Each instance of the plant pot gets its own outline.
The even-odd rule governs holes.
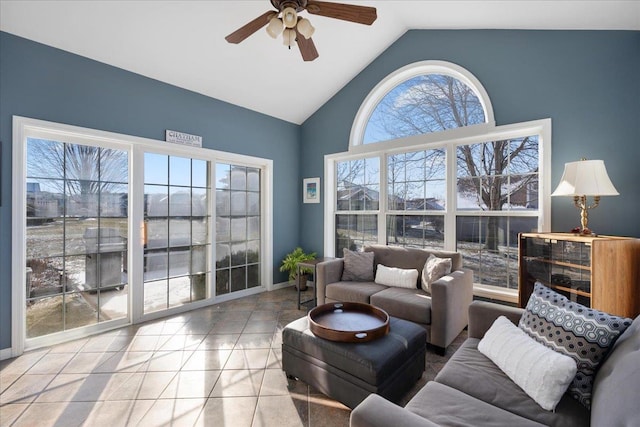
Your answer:
[[[297,288],[299,287],[300,292],[301,291],[305,291],[307,288],[307,276],[308,275],[304,274],[300,276],[296,276],[295,283]]]

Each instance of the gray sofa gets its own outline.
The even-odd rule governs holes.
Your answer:
[[[640,420],[640,315],[635,319],[631,325],[619,338],[596,374],[593,390],[591,411],[565,393],[554,412],[544,410],[487,358],[477,350],[478,343],[497,317],[503,314],[516,324],[524,310],[475,300],[469,308],[469,337],[434,379],[424,387],[402,408],[374,394],[370,395],[352,411],[350,422],[351,427],[370,427],[395,425],[432,427],[441,425],[452,426],[577,426],[639,426]]]
[[[341,281],[345,261],[341,258],[317,264],[317,290],[318,304],[333,302],[355,302],[370,303],[383,309],[391,316],[411,321],[424,327],[427,331],[427,341],[441,354],[468,324],[468,307],[473,298],[473,272],[462,267],[462,255],[456,252],[440,251],[379,245],[372,245],[364,248],[364,252],[374,252],[374,273],[378,264],[405,269],[417,269],[419,273],[418,282],[415,289],[390,287],[370,282]],[[431,284],[431,294],[427,293],[421,289],[419,284],[423,266],[431,253],[439,257],[452,259],[452,272]]]

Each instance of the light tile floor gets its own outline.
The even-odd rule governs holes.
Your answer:
[[[281,368],[281,331],[290,322],[306,314],[305,310],[297,311],[297,295],[294,289],[288,288],[251,296],[151,322],[132,326],[48,348],[31,351],[17,358],[0,362],[0,426],[130,426],[278,426],[348,426],[350,410],[300,381],[288,380]],[[444,358],[428,350],[424,375],[400,403],[404,405],[425,383],[433,378],[466,337],[465,330],[448,349]]]

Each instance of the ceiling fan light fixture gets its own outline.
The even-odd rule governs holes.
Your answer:
[[[270,37],[274,38],[275,39],[281,34],[284,28],[284,25],[281,19],[276,16],[274,16],[269,22],[269,23],[266,28],[266,30]]]
[[[282,12],[282,20],[286,28],[293,28],[296,26],[297,20],[297,14],[296,10],[292,7],[286,7]]]
[[[283,32],[283,44],[288,47],[290,48],[295,44],[296,36],[296,31],[290,28],[285,28]]]
[[[300,18],[298,21],[297,26],[297,30],[307,39],[311,38],[315,31],[315,29],[307,18]]]

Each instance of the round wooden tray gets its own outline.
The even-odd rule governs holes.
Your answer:
[[[310,329],[315,335],[328,340],[353,343],[370,341],[381,337],[387,334],[389,330],[389,315],[383,310],[368,304],[351,302],[323,304],[314,308],[308,313],[309,325]]]

